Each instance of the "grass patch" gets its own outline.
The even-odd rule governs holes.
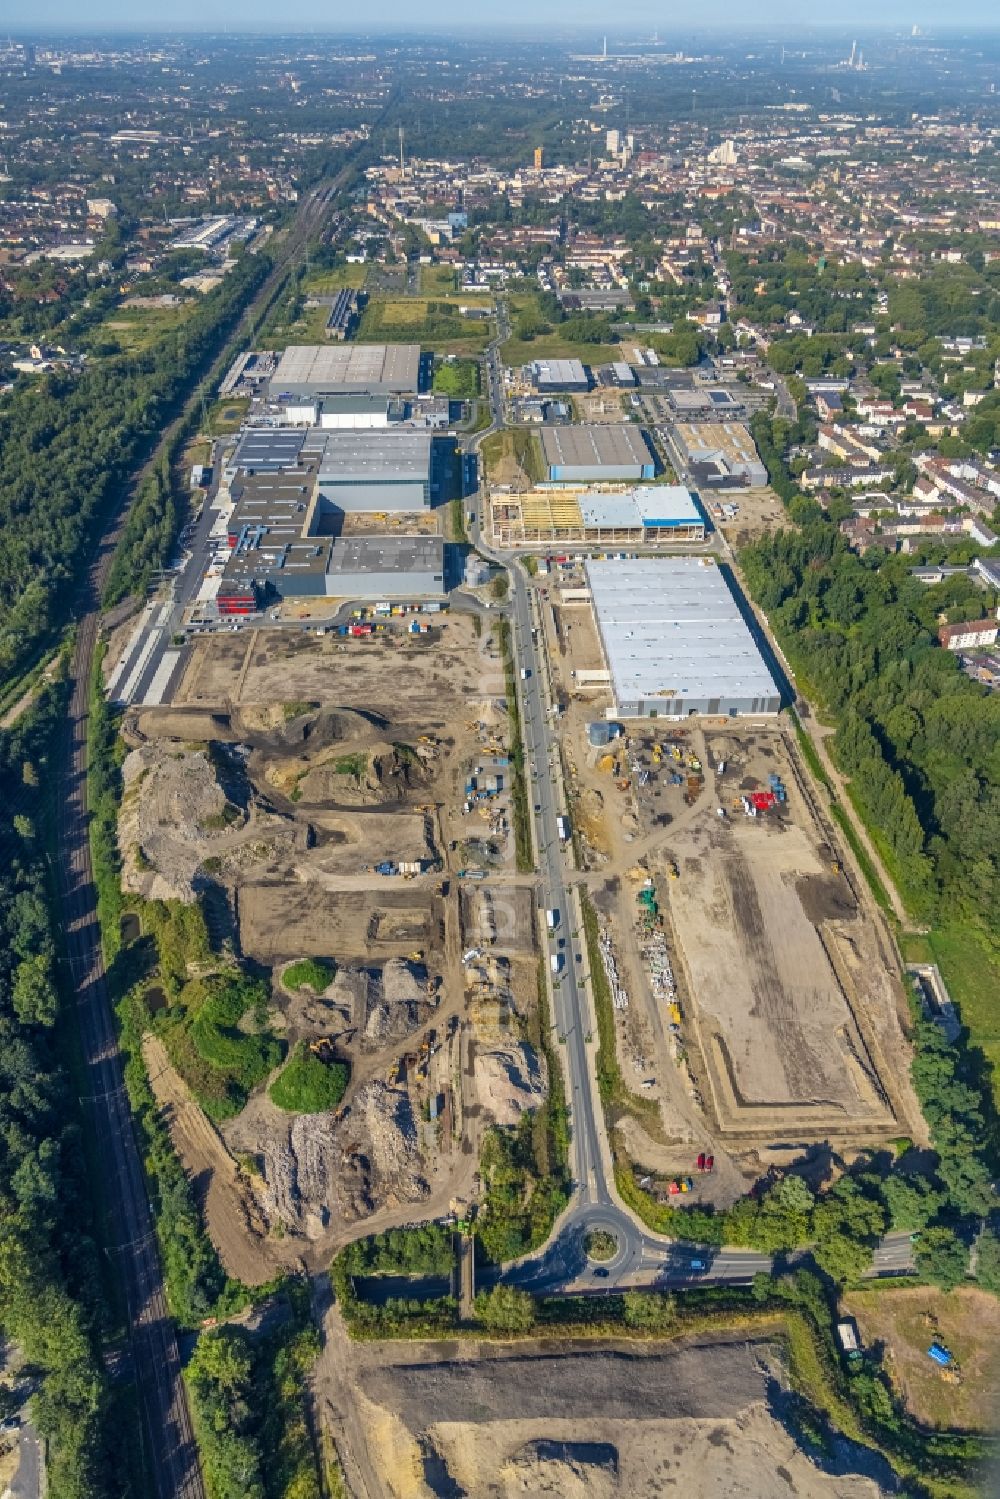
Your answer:
[[[423,295],[436,297],[456,295],[459,291],[458,275],[455,269],[446,265],[422,265],[419,272],[420,290]]]
[[[918,933],[900,933],[898,939],[901,954],[905,963],[914,964],[934,964],[936,960],[931,944],[927,935]]]
[[[248,398],[229,398],[214,403],[208,410],[204,426],[205,435],[214,437],[237,432],[247,415],[250,403]]]
[[[275,322],[273,326],[267,328],[262,336],[268,348],[281,351],[290,345],[309,344],[323,344],[326,337],[326,327],[330,310],[328,306],[322,304],[317,306],[302,309],[294,321],[290,323]]]
[[[537,485],[545,478],[545,466],[537,433],[531,430],[508,428],[491,434],[483,440],[480,449],[481,459],[488,477],[494,482],[505,482],[504,469],[514,464],[520,467],[530,482]]]
[[[849,815],[839,801],[832,801],[831,806],[831,813],[850,847],[863,876],[876,902],[885,914],[892,916],[893,908],[887,891],[867,851],[858,837],[857,832]]]
[[[514,367],[542,358],[577,358],[589,365],[612,362],[620,357],[621,351],[618,344],[592,343],[577,338],[562,325],[548,323],[536,292],[517,292],[508,298],[513,335],[500,347],[504,361]],[[549,330],[536,332],[533,337],[522,339],[516,337],[519,317],[523,313],[527,314],[537,326]]]
[[[266,1014],[269,992],[267,984],[234,971],[196,980],[186,985],[177,1000],[156,1023],[172,1061],[208,1115],[218,1121],[241,1112],[253,1088],[281,1063],[284,1045],[269,1031]]]
[[[621,357],[620,345],[595,344],[573,340],[562,335],[556,330],[549,334],[540,334],[530,341],[510,339],[500,346],[504,362],[515,368],[537,359],[563,359],[576,358],[590,366],[614,362]]]
[[[980,1051],[986,1059],[993,1095],[1000,1106],[1000,1007],[996,1001],[1000,991],[1000,955],[974,927],[957,924],[933,928],[927,935],[926,942],[960,1015],[962,1023],[968,1029],[970,1045]]]
[[[276,1106],[288,1112],[299,1114],[316,1114],[336,1108],[342,1099],[349,1080],[349,1070],[346,1063],[339,1061],[325,1062],[310,1053],[303,1042],[299,1044],[291,1058],[269,1088],[269,1097]]]
[[[434,371],[432,388],[434,393],[458,400],[472,400],[480,394],[480,366],[478,360],[468,359],[456,359],[448,362],[436,361]]]
[[[308,988],[317,994],[322,993],[334,979],[336,972],[334,963],[314,958],[304,958],[288,966],[282,974],[282,982],[287,989],[294,991]]]
[[[368,762],[366,754],[358,752],[353,754],[338,758],[334,763],[334,769],[336,773],[352,777],[355,781],[360,781],[367,770]]]
[[[587,1234],[584,1243],[585,1252],[589,1259],[598,1262],[605,1262],[614,1258],[618,1248],[617,1241],[612,1233],[602,1230],[596,1230]]]
[[[928,1286],[896,1286],[885,1288],[850,1291],[845,1298],[845,1309],[857,1318],[865,1345],[883,1343],[893,1352],[889,1367],[895,1392],[914,1418],[934,1427],[989,1431],[994,1423],[993,1395],[1000,1375],[1000,1304],[987,1293],[968,1286],[947,1294]],[[954,1354],[963,1372],[960,1385],[944,1381],[937,1366],[926,1355],[927,1346],[936,1337]]]
[[[167,334],[179,327],[190,318],[198,303],[192,299],[175,306],[161,307],[118,307],[88,338],[88,342],[102,344],[113,339],[122,353],[135,354],[147,352]]]
[[[357,335],[358,341],[393,342],[416,342],[444,353],[475,355],[484,350],[492,335],[492,320],[474,322],[460,316],[457,302],[438,301],[420,297],[376,297],[370,299],[361,317]]]
[[[832,785],[821,761],[814,742],[804,728],[795,710],[789,709],[789,718],[793,725],[798,747],[810,773],[829,795],[831,815],[839,827],[878,906],[889,916],[893,916],[893,907],[885,886],[867,851],[861,842],[849,814],[837,798]],[[857,815],[864,821],[862,814],[852,799]]]
[[[789,712],[789,717],[793,727],[800,752],[815,780],[832,793],[832,786],[824,769],[814,742],[804,728],[796,712],[793,707]]]
[[[366,264],[346,263],[328,270],[312,272],[303,280],[302,291],[305,298],[332,294],[346,287],[359,289],[365,285],[368,268]]]
[[[299,700],[284,703],[281,710],[284,722],[287,723],[314,710],[320,705],[314,701]]]
[[[456,496],[449,503],[449,526],[450,534],[449,538],[452,542],[467,544],[469,539],[466,526],[464,501],[461,496]]]

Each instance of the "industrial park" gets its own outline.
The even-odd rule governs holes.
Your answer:
[[[280,33],[10,38],[0,49],[0,556],[0,1009],[4,1112],[0,1490],[14,1499],[516,1499],[648,1499],[681,1488],[695,1499],[974,1499],[991,1475],[1000,1371],[1000,1227],[996,1215],[997,747],[1000,653],[1000,125],[996,39],[893,29],[677,34],[556,29],[297,35],[291,12]]]

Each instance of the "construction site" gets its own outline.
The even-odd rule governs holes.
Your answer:
[[[838,831],[813,790],[792,735],[779,719],[733,720],[701,716],[680,726],[664,721],[609,722],[601,716],[609,700],[591,610],[576,602],[578,572],[560,568],[561,590],[548,589],[541,610],[560,715],[562,749],[578,863],[599,922],[602,956],[614,1005],[619,1062],[632,1105],[618,1111],[615,1144],[664,1196],[683,1182],[687,1200],[726,1205],[770,1169],[834,1150],[845,1153],[904,1134],[921,1135],[920,1113],[907,1080],[906,1003],[890,932],[846,857]],[[711,1172],[695,1169],[710,1158]]]
[[[808,1457],[781,1412],[788,1383],[778,1344],[742,1334],[675,1343],[558,1342],[479,1343],[472,1341],[348,1343],[331,1313],[315,1382],[319,1407],[337,1434],[337,1454],[350,1492],[395,1499],[427,1499],[442,1494],[491,1499],[549,1495],[575,1499],[651,1499],[674,1491],[699,1499],[723,1495],[796,1496],[800,1499],[872,1499],[886,1491],[870,1472],[863,1451],[844,1451],[834,1474]]]
[[[600,489],[556,486],[531,489],[525,493],[493,491],[490,502],[490,521],[493,544],[500,548],[569,544],[631,546],[705,542],[705,518],[687,490],[675,485],[631,487],[602,485]]]
[[[537,914],[530,880],[514,875],[509,725],[503,675],[493,635],[454,615],[422,650],[420,670],[408,645],[256,632],[253,642],[214,636],[197,643],[176,705],[128,712],[119,837],[124,891],[139,902],[199,903],[208,923],[214,962],[267,975],[271,995],[267,1023],[286,1056],[346,1067],[350,1081],[336,1109],[290,1112],[271,1097],[276,1073],[251,1090],[242,1107],[216,1119],[199,1106],[201,1063],[178,1046],[174,999],[161,988],[150,990],[151,1029],[145,1047],[152,1082],[226,1268],[249,1284],[265,1281],[284,1265],[325,1265],[331,1250],[359,1233],[465,1210],[474,1199],[480,1136],[489,1123],[513,1124],[546,1096],[545,1062],[528,1040],[538,999]]]

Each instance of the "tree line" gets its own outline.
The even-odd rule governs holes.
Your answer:
[[[234,325],[248,299],[265,278],[271,266],[266,256],[247,256],[185,322],[145,352],[97,360],[78,377],[56,372],[38,383],[18,382],[0,409],[0,675],[22,670],[48,636],[67,621],[73,587],[86,566],[93,540],[138,462],[175,411],[185,389],[217,352],[220,338]],[[138,534],[158,516],[144,493],[128,534]]]
[[[838,727],[833,744],[838,761],[851,778],[852,793],[887,857],[909,907],[920,919],[968,920],[992,944],[1000,927],[1000,784],[995,751],[1000,739],[1000,699],[962,673],[956,657],[937,644],[938,614],[952,602],[946,584],[928,587],[909,576],[909,558],[890,556],[876,548],[859,558],[830,521],[817,516],[797,531],[781,530],[747,547],[740,559],[750,591],[765,611],[803,688],[833,716]]]
[[[46,1444],[49,1489],[61,1499],[96,1499],[128,1491],[128,1456],[120,1449],[122,1426],[114,1417],[114,1398],[99,1354],[112,1323],[102,1297],[102,1273],[95,1237],[91,1193],[84,1173],[81,1123],[75,1105],[78,1090],[64,1069],[62,1030],[66,1023],[60,954],[51,917],[46,855],[47,786],[51,778],[54,737],[65,709],[66,685],[60,681],[43,689],[33,710],[11,731],[0,733],[0,842],[3,854],[0,876],[0,1323],[39,1380],[32,1402],[33,1419]]]

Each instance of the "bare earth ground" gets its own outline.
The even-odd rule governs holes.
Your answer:
[[[988,1293],[966,1286],[946,1295],[930,1287],[899,1287],[890,1292],[852,1291],[844,1299],[845,1310],[855,1317],[865,1345],[884,1342],[890,1374],[905,1403],[918,1420],[940,1427],[996,1432],[998,1426],[997,1391],[1000,1386],[1000,1303]],[[926,1353],[927,1347],[936,1339],[942,1342],[958,1359],[960,1382],[950,1383]]]
[[[411,638],[402,630],[377,640],[341,641],[340,637],[257,631],[237,636],[219,635],[200,639],[190,652],[186,670],[173,700],[175,705],[225,707],[238,703],[263,704],[302,700],[364,710],[401,722],[420,723],[422,733],[436,730],[456,702],[503,694],[503,678],[497,662],[486,659],[474,634],[470,616],[447,614],[429,637]]]
[[[766,1342],[724,1341],[675,1347],[525,1343],[512,1347],[466,1344],[348,1344],[338,1331],[334,1312],[327,1319],[328,1340],[315,1376],[319,1403],[328,1418],[351,1489],[361,1499],[424,1499],[434,1495],[467,1496],[471,1499],[512,1499],[516,1495],[552,1495],[556,1499],[638,1499],[681,1492],[699,1499],[874,1499],[883,1491],[873,1479],[860,1476],[849,1453],[841,1453],[840,1478],[817,1470],[770,1412],[767,1399],[783,1385],[776,1348]]]
[[[732,520],[722,519],[712,511],[712,520],[733,547],[739,549],[761,536],[772,533],[775,529],[787,523],[787,513],[780,499],[771,488],[759,490],[737,491],[721,496],[724,503],[736,503],[739,508],[737,516]]]
[[[241,1115],[215,1131],[152,1042],[155,1083],[182,1159],[206,1206],[210,1229],[228,1267],[247,1281],[267,1279],[274,1261],[319,1267],[337,1245],[358,1234],[466,1206],[473,1192],[480,1134],[492,1118],[511,1123],[543,1097],[548,1080],[526,1034],[537,995],[536,912],[530,878],[514,875],[507,776],[497,798],[463,811],[468,776],[501,767],[508,748],[503,680],[493,639],[458,615],[419,656],[405,647],[335,646],[328,638],[263,635],[258,643],[219,637],[200,642],[184,682],[202,683],[189,705],[131,712],[126,723],[126,792],[119,829],[126,887],[148,898],[190,899],[206,890],[214,939],[229,938],[237,953],[273,968],[273,1023],[290,1045],[315,1044],[351,1065],[350,1086],[336,1115],[291,1116],[273,1106],[262,1084]],[[337,973],[323,995],[287,989],[282,966],[305,955],[333,960]],[[381,859],[438,864],[421,875],[381,877],[372,867]],[[455,877],[462,866],[488,868],[490,879],[473,887]]]
[[[581,688],[574,673],[603,666],[590,608],[562,603],[563,588],[579,584],[578,570],[560,571],[535,583],[555,690],[564,704],[561,733],[575,835],[587,871],[584,879],[608,929],[631,1002],[615,1016],[620,1064],[629,1091],[659,1109],[659,1118],[625,1116],[619,1128],[630,1157],[646,1172],[666,1176],[691,1172],[699,1151],[715,1153],[715,1173],[695,1180],[695,1197],[722,1206],[732,1201],[770,1164],[792,1160],[786,1142],[830,1139],[842,1151],[898,1133],[923,1134],[909,1082],[904,1000],[892,939],[855,873],[832,868],[847,857],[804,787],[794,748],[777,722],[627,723],[627,737],[600,751],[588,746],[587,723],[602,717],[610,699],[605,688]],[[653,876],[682,1013],[679,1036],[671,1036],[666,1004],[653,997],[643,945],[637,893],[647,876]],[[732,801],[746,790],[766,788],[768,771],[778,771],[789,791],[786,807],[751,822]],[[693,753],[701,766],[691,795],[687,757]],[[671,740],[682,749],[681,763],[667,754]]]

